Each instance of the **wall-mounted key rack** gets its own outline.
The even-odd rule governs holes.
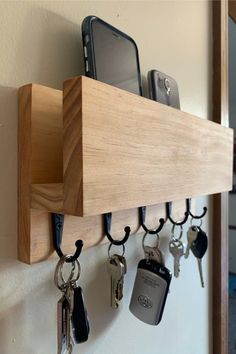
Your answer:
[[[63,240],[65,243],[63,247],[67,252],[78,237],[84,239],[85,247],[97,244],[103,239],[102,220],[101,214],[114,211],[113,234],[129,223],[133,232],[139,229],[138,206],[153,205],[149,207],[150,226],[165,215],[164,205],[154,206],[165,202],[183,200],[173,206],[175,219],[185,211],[185,198],[231,190],[232,183],[233,131],[214,123],[102,83],[85,77],[77,77],[64,82],[63,92],[54,89],[32,84],[21,87],[19,93],[19,186],[18,250],[19,259],[27,263],[31,263],[48,258],[53,252],[51,233],[50,212],[66,214]]]

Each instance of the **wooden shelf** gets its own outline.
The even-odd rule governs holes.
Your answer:
[[[49,212],[61,212],[71,215],[67,217],[65,235],[74,235],[69,238],[65,237],[65,250],[72,248],[76,238],[86,238],[85,247],[97,244],[103,237],[101,213],[114,212],[114,232],[119,230],[123,233],[123,225],[133,224],[133,230],[138,230],[137,206],[154,205],[170,201],[177,201],[175,211],[176,217],[184,213],[184,199],[196,196],[217,193],[231,189],[232,183],[233,145],[233,131],[211,122],[160,104],[83,76],[65,81],[63,91],[32,84],[19,88],[19,205],[18,212],[19,236],[18,249],[19,259],[30,264],[48,257],[52,252]],[[157,219],[165,216],[163,205],[150,207],[150,223],[155,223]],[[100,225],[96,237],[93,231]]]
[[[64,82],[64,106],[63,110],[64,124],[64,209],[67,214],[83,216],[96,214],[148,205],[230,190],[232,186],[232,171],[233,131],[217,124],[197,117],[91,79],[83,77],[79,77]]]

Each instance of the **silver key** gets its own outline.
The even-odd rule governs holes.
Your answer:
[[[202,288],[203,288],[205,287],[203,274],[202,265],[202,258],[197,258],[198,263],[198,267],[200,278]]]
[[[65,352],[67,348],[66,349],[67,343],[67,336],[66,338],[67,330],[67,318],[66,320],[68,302],[64,294],[60,299],[57,304],[57,334],[58,350],[58,354],[61,354]]]
[[[66,288],[65,295],[66,298],[68,303],[67,309],[66,320],[67,320],[66,325],[66,345],[68,353],[69,354],[71,354],[73,349],[73,341],[71,335],[71,318],[73,311],[73,306],[74,292],[73,287],[74,285],[71,281],[67,286]]]
[[[180,270],[180,259],[184,254],[184,248],[183,243],[179,240],[172,239],[169,244],[169,250],[172,255],[173,255],[174,259],[174,276],[177,278],[179,276]]]
[[[164,262],[162,253],[159,247],[143,246],[145,257],[148,260],[146,261],[152,260],[156,261],[156,262],[161,264],[164,265]]]
[[[71,263],[71,271],[66,280],[63,273],[63,267],[67,259],[71,258],[71,255],[65,255],[60,258],[58,262],[55,270],[54,279],[55,283],[58,288],[63,294],[57,305],[57,323],[58,345],[58,354],[71,354],[72,352],[74,343],[71,334],[71,322],[74,305],[74,287],[76,286],[76,282],[79,278],[80,274],[80,265],[78,260]]]
[[[198,228],[195,226],[191,226],[188,231],[187,234],[187,238],[188,242],[184,256],[187,259],[189,255],[190,250],[193,243],[196,239],[198,234]]]
[[[118,260],[121,264],[121,267],[124,267],[122,271],[123,273],[123,274],[117,284],[117,300],[120,301],[123,297],[123,292],[124,280],[124,276],[127,272],[127,263],[125,257],[120,255],[117,255]]]
[[[107,267],[109,275],[110,275],[111,287],[111,307],[115,309],[119,308],[119,302],[121,299],[123,295],[122,291],[123,287],[123,278],[126,271],[126,266],[122,263],[120,262],[119,257],[118,255],[114,255],[108,259]]]

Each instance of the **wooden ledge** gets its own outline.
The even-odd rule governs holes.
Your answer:
[[[61,91],[33,84],[27,85],[19,89],[18,188],[18,258],[23,262],[32,263],[49,258],[53,253],[50,217],[50,212],[61,212],[71,214],[66,217],[62,247],[65,252],[73,252],[75,239],[84,239],[85,248],[95,245],[104,240],[101,214],[108,211],[114,212],[112,231],[118,239],[123,235],[124,226],[130,225],[133,233],[140,232],[137,206],[149,205],[148,210],[147,223],[150,228],[156,226],[158,219],[165,216],[165,207],[162,203],[168,201],[175,201],[173,207],[173,218],[180,219],[185,211],[185,198],[230,190],[232,182],[233,131],[213,123],[85,77],[78,77],[64,83],[64,105]],[[64,129],[63,126],[63,109],[64,111]],[[83,218],[77,216],[88,216]]]
[[[64,195],[64,212],[73,215],[86,216],[132,208],[144,205],[149,205],[231,190],[232,184],[233,142],[233,130],[175,109],[86,77],[79,77],[65,81],[64,86],[63,115],[64,123],[63,141]]]

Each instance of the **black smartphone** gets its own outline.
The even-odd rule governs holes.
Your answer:
[[[95,16],[88,16],[83,20],[82,27],[82,33],[84,53],[85,69],[86,76],[134,93],[138,95],[142,95],[142,90],[139,59],[137,46],[133,39],[124,33]]]
[[[175,108],[180,109],[180,103],[178,87],[177,83],[173,78],[168,75],[156,70],[152,70],[148,72],[148,80],[149,94],[150,98],[156,101],[170,106]]]

